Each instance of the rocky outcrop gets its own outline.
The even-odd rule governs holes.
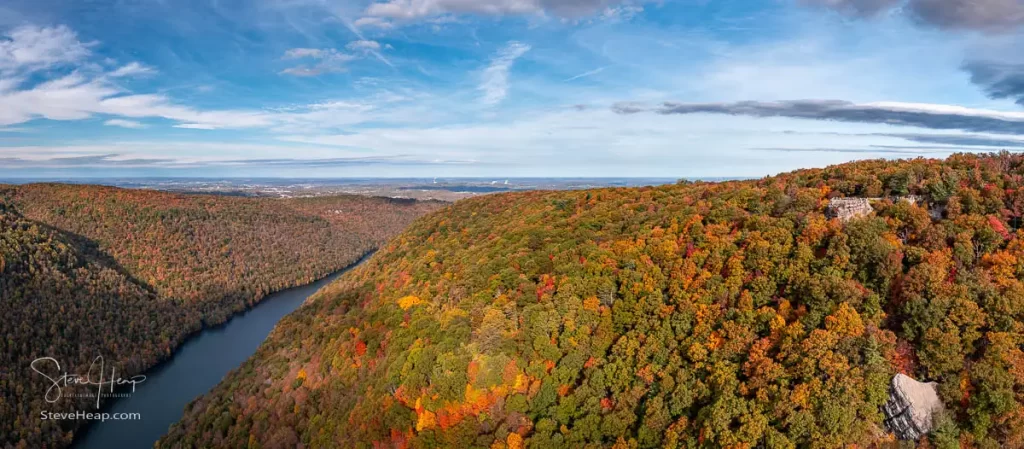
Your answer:
[[[909,195],[905,196],[900,196],[895,198],[895,201],[902,201],[913,205],[917,205],[925,201],[924,197],[917,195]]]
[[[871,203],[876,202],[883,201],[887,199],[894,203],[905,202],[913,205],[928,206],[925,197],[917,195],[908,195],[906,196],[900,196],[864,198],[852,198],[844,197],[831,199],[826,210],[826,215],[832,218],[837,218],[844,222],[852,219],[870,214],[873,210]],[[933,218],[939,219],[934,212],[929,211]]]
[[[945,409],[937,394],[936,383],[922,383],[902,374],[897,374],[891,381],[889,391],[889,399],[883,407],[886,428],[901,440],[917,440],[932,430],[933,416]]]
[[[829,217],[838,219],[845,222],[851,219],[867,215],[873,211],[869,199],[863,198],[833,198],[829,203],[826,213]]]

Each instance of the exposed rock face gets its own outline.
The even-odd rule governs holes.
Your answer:
[[[896,201],[901,201],[916,205],[923,202],[924,198],[918,195],[910,195],[904,196],[896,197]]]
[[[935,383],[922,383],[902,374],[897,374],[891,381],[889,392],[890,396],[883,409],[886,419],[884,424],[899,440],[918,440],[932,429],[933,416],[945,409],[938,396]]]
[[[868,199],[864,198],[833,198],[829,203],[827,210],[827,215],[831,217],[837,218],[844,222],[854,218],[870,214],[873,210]]]

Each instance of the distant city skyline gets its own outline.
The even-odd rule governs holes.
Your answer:
[[[1021,54],[1024,3],[1001,0],[411,0],[357,1],[319,0],[95,0],[9,0],[0,5],[0,178],[239,177],[313,178],[374,177],[630,177],[653,178],[758,177],[799,168],[872,158],[944,157],[952,153],[1024,149],[1024,58]]]

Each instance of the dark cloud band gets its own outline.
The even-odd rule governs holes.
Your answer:
[[[924,151],[920,149],[911,147],[891,147],[873,146],[869,148],[790,148],[782,147],[754,148],[750,150],[755,151],[779,152],[790,153],[830,153],[872,155],[885,155],[889,154],[904,155],[914,155],[918,156],[934,154],[950,153],[954,151],[949,149],[941,150],[936,150],[928,149]]]
[[[963,69],[971,75],[971,81],[982,89],[992,99],[1012,99],[1018,104],[1024,105],[1024,65],[981,61],[971,61],[964,64]]]
[[[622,114],[653,112],[666,115],[703,113],[758,117],[779,117],[859,123],[882,124],[944,130],[957,130],[1015,135],[1024,135],[1024,113],[1003,112],[971,109],[947,106],[892,103],[860,104],[837,100],[801,100],[797,101],[762,102],[748,101],[729,103],[665,103],[660,106],[651,108],[632,103],[622,103],[613,106],[613,111]]]
[[[914,20],[920,23],[945,29],[979,30],[989,32],[1000,32],[1011,31],[1024,25],[1024,3],[1020,0],[847,0],[801,0],[803,3],[830,8],[851,16],[868,17],[892,10],[905,12]]]

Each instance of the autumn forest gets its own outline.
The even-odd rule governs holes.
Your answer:
[[[306,306],[284,319],[258,353],[207,395],[195,401],[158,448],[474,447],[500,449],[573,447],[676,448],[913,447],[913,442],[897,442],[884,428],[882,411],[894,373],[935,382],[946,408],[919,447],[1019,447],[1024,444],[1024,231],[1018,231],[1024,211],[1024,156],[955,155],[946,160],[868,161],[793,172],[758,180],[717,183],[682,183],[662,187],[502,194],[461,201],[417,221],[363,265],[320,292]],[[827,215],[829,202],[836,197],[873,198],[870,213],[844,220]]]
[[[169,356],[187,335],[251,305],[270,292],[322,277],[379,248],[367,261],[320,291],[278,325],[252,358],[187,407],[184,417],[157,443],[157,448],[480,448],[503,449],[580,447],[646,448],[1023,447],[1024,432],[1024,156],[1004,153],[895,161],[862,161],[745,181],[689,182],[653,187],[521,192],[484,195],[450,204],[355,197],[332,197],[282,200],[180,195],[153,191],[58,185],[33,185],[0,189],[0,306],[3,310],[0,442],[9,447],[64,447],[77,429],[31,419],[43,395],[24,382],[25,361],[45,352],[84,364],[97,350],[136,373]],[[920,441],[898,441],[882,421],[891,381],[897,373],[934,384],[944,407]],[[836,214],[835,205],[847,201],[865,205],[855,214]]]
[[[73,421],[42,421],[37,417],[43,406],[47,384],[30,370],[30,361],[47,355],[75,367],[87,367],[97,355],[131,376],[169,357],[185,337],[205,326],[215,325],[274,291],[310,282],[351,264],[401,230],[417,216],[442,206],[438,203],[349,196],[286,200],[174,194],[152,191],[49,184],[12,187],[0,186],[0,336],[0,446],[22,448],[59,448],[69,445],[77,428]],[[46,404],[49,411],[76,410],[91,400],[62,398],[56,407]]]

